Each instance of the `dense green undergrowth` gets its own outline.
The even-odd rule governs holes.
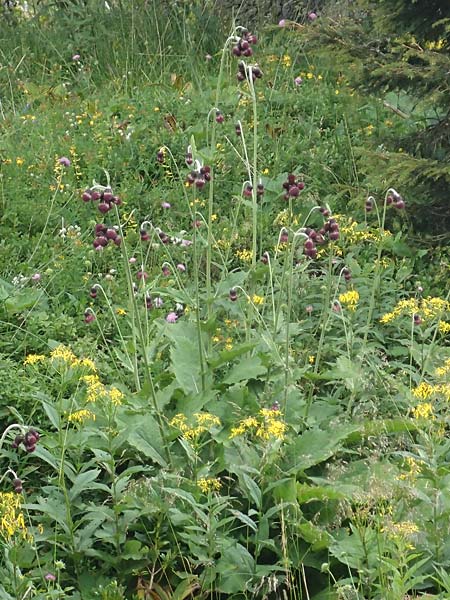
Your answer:
[[[403,175],[392,167],[405,150],[400,144],[423,130],[422,118],[405,118],[394,97],[363,92],[333,58],[310,48],[308,39],[317,21],[261,28],[257,42],[244,30],[223,31],[204,6],[177,4],[169,21],[149,2],[139,20],[135,11],[100,8],[99,30],[89,38],[80,18],[64,42],[70,22],[51,12],[2,30],[0,141],[0,594],[5,600],[62,598],[115,600],[202,597],[402,600],[406,598],[446,598],[450,592],[448,403],[450,399],[448,250],[417,225],[424,200],[396,183]],[[253,47],[252,57],[233,56],[233,46],[242,50]],[[396,100],[414,103],[409,91]],[[376,153],[386,168],[368,159]]]

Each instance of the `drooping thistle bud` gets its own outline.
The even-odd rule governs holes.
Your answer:
[[[89,324],[96,320],[95,314],[92,311],[86,310],[84,314],[84,322],[87,324]]]
[[[19,478],[14,478],[12,482],[13,483],[14,491],[19,494],[23,492],[23,484],[21,479]]]
[[[251,198],[252,197],[253,189],[252,185],[251,185],[247,183],[244,188],[243,192],[243,196],[249,198]]]
[[[141,241],[149,241],[150,237],[149,233],[146,230],[142,228],[140,230],[140,237]]]
[[[365,210],[366,212],[370,212],[372,211],[374,206],[373,199],[370,197],[366,199],[365,204]]]
[[[21,444],[22,444],[24,440],[24,436],[20,434],[21,435],[17,435],[11,445],[13,449],[18,449]]]

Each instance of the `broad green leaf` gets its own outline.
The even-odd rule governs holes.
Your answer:
[[[304,483],[297,483],[297,498],[300,503],[307,503],[313,501],[320,501],[325,502],[328,500],[341,500],[345,499],[345,495],[341,492],[336,490],[330,486],[314,486]]]
[[[312,550],[317,551],[323,550],[329,546],[331,540],[329,535],[322,529],[318,527],[309,521],[305,521],[297,525],[296,529],[297,529],[303,539],[307,542],[312,545]]]
[[[236,358],[251,351],[255,348],[256,344],[251,342],[247,342],[239,345],[230,350],[224,350],[219,353],[218,357],[208,360],[208,363],[211,367],[216,368],[228,363],[232,361]]]
[[[91,469],[93,470],[86,471],[79,474],[73,479],[73,484],[68,493],[69,498],[72,503],[84,490],[97,488],[99,484],[95,482],[102,470],[98,469]]]
[[[239,476],[240,484],[249,500],[253,500],[254,503],[259,510],[262,504],[262,494],[261,490],[256,482],[250,477],[245,473],[240,473]]]
[[[158,423],[154,417],[149,414],[142,415],[132,414],[122,414],[120,420],[128,431],[127,442],[137,450],[161,466],[166,467],[167,463],[164,457],[164,443],[161,437]]]
[[[202,388],[202,379],[200,355],[197,341],[187,338],[181,338],[176,341],[170,352],[173,372],[180,387],[185,394],[194,393],[199,393]]]
[[[234,366],[224,379],[224,383],[231,384],[237,383],[243,380],[255,379],[267,372],[266,367],[262,365],[261,360],[258,356],[252,356],[244,359]]]
[[[215,570],[217,577],[215,584],[217,591],[227,594],[236,594],[244,592],[248,583],[252,578],[254,571],[254,559],[245,547],[238,543],[236,543],[224,549],[215,566]]]
[[[232,513],[236,518],[254,531],[256,532],[258,528],[254,521],[247,515],[246,515],[240,511],[237,510],[233,510]]]
[[[352,392],[355,393],[361,390],[363,386],[364,378],[363,372],[361,366],[344,355],[337,358],[335,367],[330,371],[325,374],[332,380],[342,380],[347,389]]]
[[[8,313],[13,314],[22,312],[38,306],[41,308],[45,308],[46,304],[46,296],[40,289],[29,289],[24,289],[5,299],[5,307]]]
[[[199,587],[198,578],[194,575],[189,575],[181,581],[171,595],[171,600],[183,600],[188,597],[192,596],[192,595]]]
[[[55,428],[57,431],[59,428],[60,424],[60,420],[58,412],[56,409],[49,401],[41,400],[42,405],[47,416],[50,422]]]
[[[330,431],[326,431],[319,429],[312,429],[305,432],[301,435],[291,444],[287,448],[284,463],[284,467],[288,474],[293,474],[298,473],[303,471],[330,458],[336,452],[340,449],[343,443],[350,435],[360,428],[355,425],[345,425],[337,427]]]
[[[0,301],[6,300],[9,296],[13,294],[14,290],[14,286],[8,282],[1,278],[0,279]]]

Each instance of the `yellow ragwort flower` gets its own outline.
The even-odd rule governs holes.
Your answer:
[[[281,420],[282,414],[277,410],[262,408],[259,412],[257,417],[252,416],[241,420],[237,426],[232,428],[230,434],[229,439],[242,435],[251,430],[253,430],[256,436],[265,440],[275,438],[283,440],[288,426]]]
[[[347,307],[350,311],[355,311],[359,300],[359,293],[355,290],[350,290],[350,291],[343,293],[339,295],[339,301],[341,305]]]
[[[46,358],[44,355],[33,354],[29,354],[25,359],[23,363],[25,365],[34,365],[41,362],[44,362]]]
[[[90,371],[96,374],[97,370],[95,363],[91,359],[87,358],[82,358],[78,359],[78,358],[72,362],[72,366],[74,367],[78,367],[85,368],[89,371]]]
[[[208,427],[217,426],[221,426],[221,421],[217,416],[207,412],[202,413],[195,413],[194,416],[198,424]]]
[[[206,494],[211,491],[220,491],[222,484],[218,478],[201,478],[197,481],[197,485],[202,492]]]
[[[236,250],[235,254],[237,258],[244,262],[251,262],[253,255],[252,251],[248,249],[244,249],[242,250]]]
[[[435,393],[435,387],[426,382],[421,382],[416,388],[412,390],[412,394],[417,398],[424,400],[425,400]]]
[[[418,475],[421,473],[422,469],[423,461],[418,460],[413,457],[407,456],[405,460],[406,466],[408,469],[408,471],[400,474],[397,479],[402,480],[407,480],[411,482],[415,481]]]
[[[87,420],[96,420],[96,415],[87,409],[81,409],[69,414],[67,418],[68,422],[74,423],[78,423],[82,424]]]
[[[400,522],[390,522],[386,524],[382,531],[383,532],[393,539],[403,539],[408,538],[416,534],[419,530],[418,526],[414,522],[408,521],[402,521]]]
[[[0,535],[4,540],[9,541],[15,534],[19,534],[24,539],[30,539],[30,535],[25,524],[24,516],[21,510],[21,495],[14,492],[0,492]]]
[[[441,367],[436,368],[435,373],[437,376],[441,377],[447,375],[450,371],[450,358],[448,358]]]
[[[413,418],[418,419],[434,419],[433,412],[433,407],[431,403],[421,403],[412,409]]]
[[[122,404],[122,400],[124,399],[124,394],[117,388],[113,386],[112,386],[107,393],[108,396],[112,403],[116,406],[118,406]]]
[[[208,432],[215,426],[220,426],[221,423],[218,417],[209,413],[205,412],[203,413],[195,413],[194,416],[195,423],[189,423],[187,417],[181,413],[175,415],[170,422],[170,425],[179,429],[185,439],[191,442],[195,442],[203,433]]]
[[[87,386],[87,393],[86,400],[89,404],[89,402],[95,403],[97,400],[105,395],[106,391],[104,384],[100,380],[98,375],[87,375],[82,377],[81,380],[85,382]]]
[[[450,322],[445,322],[447,321],[440,320],[438,324],[438,328],[439,332],[445,334],[450,333]]]
[[[264,297],[255,294],[251,296],[248,301],[250,304],[250,302],[254,304],[255,306],[259,306],[263,304],[264,302]]]
[[[61,344],[56,347],[50,354],[52,361],[60,359],[65,362],[71,364],[76,362],[77,358],[71,349]]]

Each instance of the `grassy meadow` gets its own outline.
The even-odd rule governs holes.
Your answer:
[[[332,50],[318,50],[308,37],[325,23],[326,14],[255,27],[221,18],[203,2],[148,3],[95,3],[54,8],[2,9],[0,25],[0,600],[167,600],[202,599],[389,600],[450,599],[450,347],[449,236],[438,229],[444,218],[399,165],[410,150],[408,139],[427,130],[433,107],[405,91],[372,93],[362,88],[360,62],[341,63]],[[438,58],[450,50],[436,44],[429,48]]]

